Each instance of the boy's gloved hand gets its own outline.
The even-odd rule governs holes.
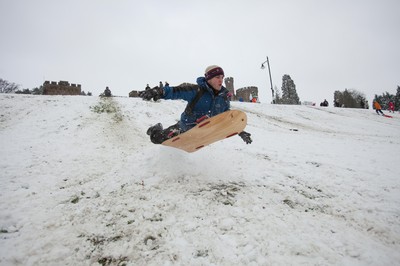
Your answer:
[[[246,144],[250,144],[252,143],[251,134],[247,132],[243,131],[242,132],[238,134],[243,140]]]
[[[140,91],[139,94],[139,98],[140,96],[143,100],[147,100],[148,101],[152,99],[152,97],[154,101],[156,101],[162,98],[164,94],[164,90],[161,88],[157,86],[153,88],[148,90]]]

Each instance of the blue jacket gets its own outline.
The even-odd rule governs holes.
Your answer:
[[[216,96],[214,91],[206,81],[204,77],[199,77],[197,80],[197,85],[185,85],[173,87],[168,86],[164,87],[164,99],[181,99],[187,101],[189,106],[196,96],[199,91],[203,90],[204,93],[194,106],[191,112],[187,108],[181,115],[180,123],[181,132],[185,132],[196,125],[196,120],[206,115],[211,117],[226,111],[230,109],[230,102],[228,96],[228,90],[223,86]]]

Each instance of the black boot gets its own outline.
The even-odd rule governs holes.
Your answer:
[[[181,133],[181,131],[178,123],[169,127],[165,129],[163,129],[162,123],[158,123],[147,130],[147,135],[149,135],[151,140],[154,144],[160,144],[164,142],[166,140],[174,137]]]
[[[164,132],[163,127],[161,123],[157,123],[157,124],[151,127],[147,130],[147,135],[151,136],[150,137],[151,142],[152,142],[155,144],[160,144],[166,140],[167,139]]]
[[[163,127],[161,123],[157,123],[156,125],[152,126],[150,128],[149,127],[147,131],[147,135],[149,135],[149,136],[153,134],[153,132],[158,131],[164,130],[163,129]]]
[[[174,137],[180,134],[181,132],[180,125],[179,127],[179,122],[171,126],[164,130],[164,135],[166,135],[167,139],[173,138]]]

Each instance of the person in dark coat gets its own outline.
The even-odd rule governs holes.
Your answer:
[[[325,99],[324,101],[320,103],[320,106],[324,107],[328,107],[329,105],[328,101]]]
[[[106,87],[105,91],[104,92],[104,96],[107,97],[111,97],[112,96],[111,91],[109,88],[110,87]]]
[[[181,114],[180,121],[176,124],[164,129],[161,123],[156,124],[148,129],[147,133],[150,137],[151,141],[156,144],[160,144],[166,140],[187,131],[195,126],[197,120],[205,116],[212,117],[226,111],[230,110],[230,102],[228,96],[228,90],[222,85],[224,76],[223,68],[213,65],[206,68],[204,77],[197,77],[197,85],[165,86],[163,88],[155,87],[150,90],[139,92],[139,96],[144,100],[152,100],[156,101],[160,99],[181,99],[188,102],[185,111]],[[247,144],[252,143],[251,134],[244,131],[238,134]]]

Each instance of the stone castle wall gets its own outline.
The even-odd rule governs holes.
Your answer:
[[[46,95],[81,95],[81,85],[79,84],[71,84],[67,81],[59,81],[58,83],[54,81],[45,81],[43,85],[43,94]]]
[[[224,79],[225,83],[225,86],[232,96],[231,95],[231,100],[236,101],[240,100],[246,102],[250,102],[252,97],[253,98],[258,98],[258,88],[254,86],[251,86],[238,89],[235,94],[234,83],[234,78],[232,77],[228,77]]]
[[[238,89],[236,92],[236,97],[238,100],[241,99],[245,102],[250,102],[252,98],[258,98],[258,88],[254,86],[249,86],[251,87],[246,87]]]
[[[139,91],[135,90],[134,90],[129,93],[129,97],[139,97]]]

